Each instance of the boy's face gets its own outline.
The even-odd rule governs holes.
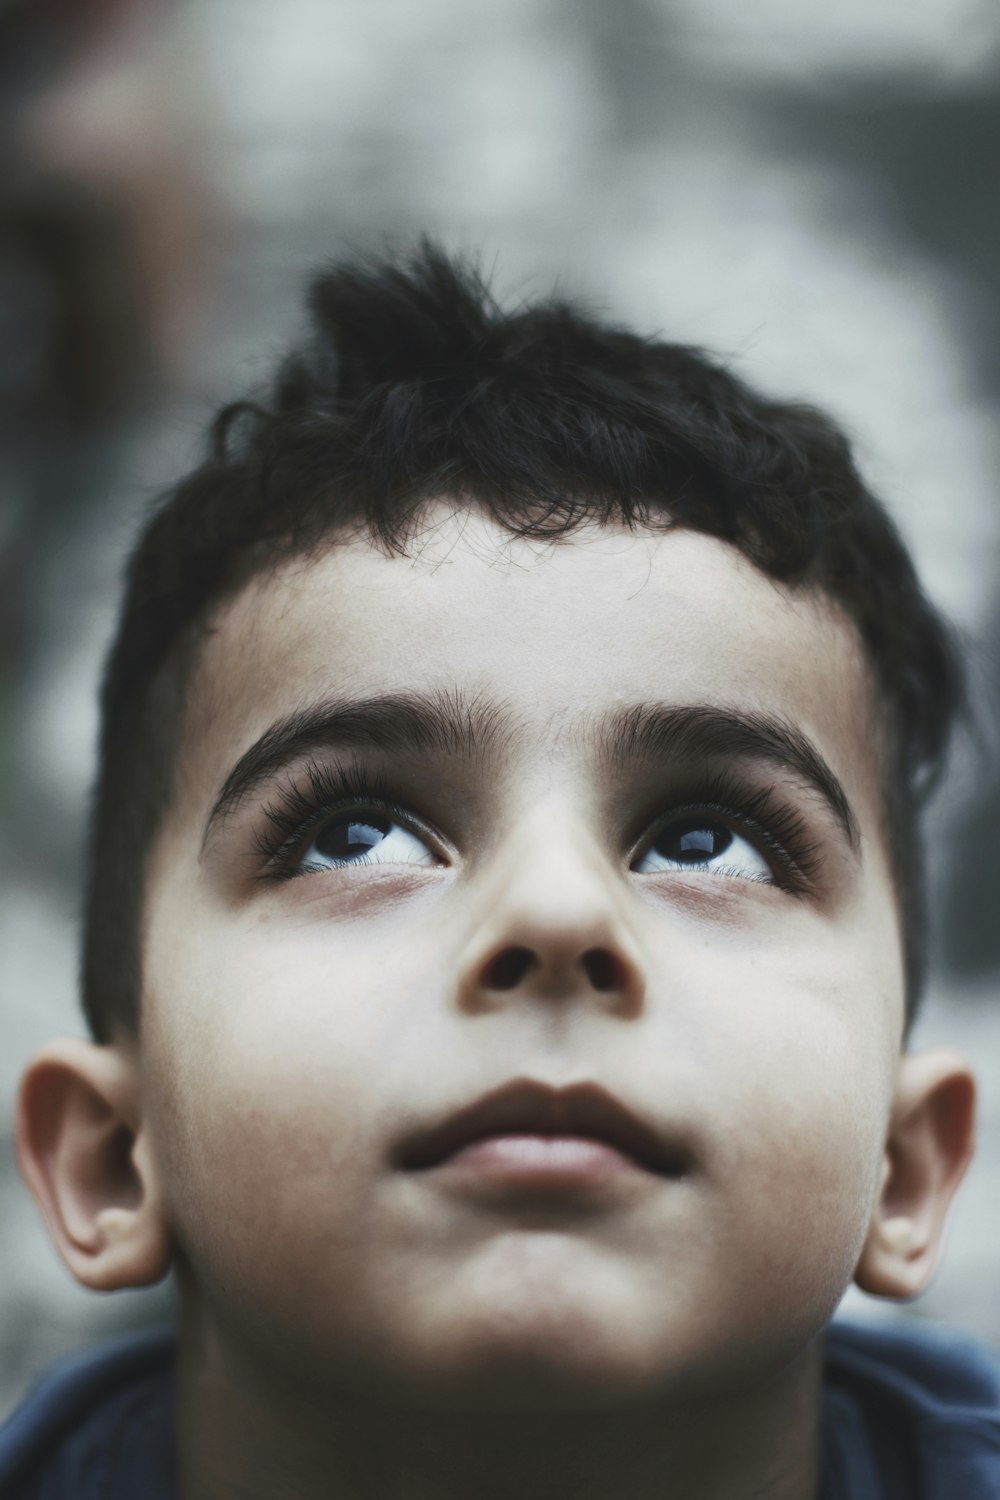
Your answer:
[[[823,1327],[853,1273],[875,1199],[903,1024],[903,980],[893,891],[882,837],[876,726],[868,677],[852,627],[822,597],[777,586],[722,542],[685,531],[654,536],[595,526],[555,545],[512,539],[485,518],[437,505],[409,558],[388,558],[360,539],[252,582],[219,616],[192,686],[175,797],[151,862],[144,939],[142,1093],[172,1222],[217,1351],[252,1350],[259,1362],[489,1404],[611,1400],[636,1389],[689,1389],[790,1359]]]

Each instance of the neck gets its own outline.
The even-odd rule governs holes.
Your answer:
[[[817,1492],[819,1353],[815,1348],[767,1380],[747,1381],[752,1389],[686,1399],[666,1398],[582,1413],[507,1413],[440,1410],[339,1388],[325,1390],[320,1400],[300,1383],[249,1374],[245,1366],[185,1358],[183,1343],[179,1374],[178,1429],[182,1500],[419,1500],[551,1500],[552,1495],[573,1495],[575,1500],[801,1500],[813,1500]]]

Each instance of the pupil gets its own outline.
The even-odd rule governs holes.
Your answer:
[[[727,828],[693,827],[672,835],[673,848],[668,856],[681,863],[696,864],[720,854],[731,844],[733,835]]]
[[[347,859],[366,852],[377,845],[389,831],[390,823],[387,819],[369,817],[364,820],[350,817],[334,821],[324,827],[316,839],[316,848],[319,853],[334,859]]]

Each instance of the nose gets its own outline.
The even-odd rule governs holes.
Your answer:
[[[645,1006],[645,968],[626,911],[628,893],[615,867],[600,848],[559,819],[539,818],[504,850],[480,894],[474,933],[459,961],[459,1002],[469,1014],[493,1009],[517,999],[562,1002],[591,1001],[623,1019],[639,1016]]]

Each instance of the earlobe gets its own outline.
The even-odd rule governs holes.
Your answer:
[[[170,1264],[170,1239],[148,1136],[142,1130],[135,1059],[117,1045],[102,1046],[73,1038],[49,1044],[30,1064],[22,1080],[17,1109],[17,1147],[22,1173],[45,1217],[57,1250],[78,1280],[93,1289],[108,1290],[149,1284],[163,1278]]]
[[[901,1062],[887,1140],[879,1192],[864,1248],[855,1273],[855,1281],[862,1290],[881,1296],[904,1299],[917,1295],[929,1282],[938,1261],[948,1211],[971,1158],[974,1138],[975,1084],[968,1066],[958,1054],[943,1048],[905,1055]]]

